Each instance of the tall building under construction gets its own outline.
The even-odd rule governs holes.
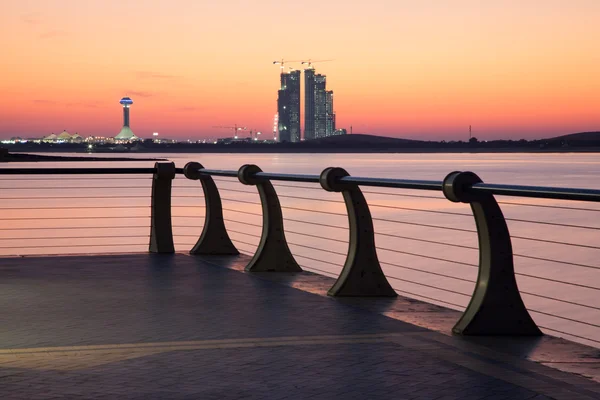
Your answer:
[[[300,120],[301,115],[300,110],[300,70],[293,70],[295,71],[281,73],[281,87],[278,93],[278,99],[277,103],[278,113],[278,127],[279,135],[278,140],[281,142],[299,142],[301,137]]]
[[[313,66],[304,70],[305,84],[305,114],[304,139],[308,140],[331,136],[336,133],[335,124],[335,114],[333,108],[333,91],[328,91],[326,87],[326,76],[321,74],[316,74]]]

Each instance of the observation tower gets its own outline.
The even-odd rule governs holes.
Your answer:
[[[140,138],[136,137],[130,128],[129,123],[130,125],[130,114],[129,116],[130,107],[133,103],[132,99],[128,97],[123,97],[120,101],[120,103],[123,107],[123,126],[121,130],[117,136],[115,136],[115,140],[136,140]]]

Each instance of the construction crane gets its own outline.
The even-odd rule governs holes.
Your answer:
[[[238,130],[241,132],[248,132],[249,134],[249,138],[252,140],[256,141],[258,140],[258,136],[262,134],[261,132],[254,128],[245,128],[245,127]]]
[[[308,64],[308,69],[309,69],[313,68],[312,63],[319,62],[324,62],[335,61],[331,59],[325,60],[312,60],[310,59],[306,61],[301,61],[301,64]]]
[[[301,60],[286,60],[282,59],[281,61],[273,61],[273,64],[280,64],[280,67],[283,71],[285,63],[294,62],[301,62]]]
[[[234,138],[237,139],[238,139],[238,132],[247,130],[247,128],[245,127],[239,126],[236,124],[233,125],[235,126],[212,126],[212,128],[227,129],[233,129],[234,131]]]
[[[261,132],[256,129],[250,129],[249,131],[251,140],[257,141],[258,140],[258,136],[261,135]]]

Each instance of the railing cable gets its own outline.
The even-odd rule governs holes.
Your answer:
[[[115,199],[138,198],[144,198],[150,200],[150,195],[132,195],[130,196],[58,196],[36,197],[4,197],[0,198],[0,200],[41,200],[64,199]],[[178,196],[172,196],[175,197],[180,197]]]
[[[594,290],[600,290],[600,288],[592,286],[576,283],[555,279],[532,275],[523,273],[515,272],[515,275],[520,276],[528,277],[529,278],[541,280],[556,283],[578,287]]]
[[[259,238],[260,240],[261,236],[260,235],[250,234],[252,233],[243,232],[231,229],[226,230],[231,233],[233,233],[240,234],[252,237]]]
[[[473,217],[473,214],[462,213],[447,211],[442,211],[422,209],[405,207],[395,206],[376,204],[369,204],[370,207],[376,207],[392,209],[423,212],[430,213],[460,216]]]
[[[349,228],[333,225],[320,223],[300,220],[289,218],[285,218],[285,221],[295,222],[300,223],[319,226],[325,227],[332,228],[347,230]],[[234,212],[256,216],[262,217],[262,214],[243,211],[233,209],[225,208],[224,206],[223,210],[227,211]],[[236,223],[244,223],[242,222],[231,220],[225,220]]]
[[[259,206],[262,205],[258,202],[243,200],[234,199],[221,197],[221,200],[224,201],[230,201],[239,203],[250,204]]]
[[[63,190],[74,189],[78,190],[85,189],[149,189],[150,185],[145,186],[108,186],[82,187],[78,186],[64,187],[56,187],[58,186],[50,187],[12,187],[8,188],[2,187],[0,190],[59,190]]]
[[[257,213],[246,211],[242,211],[223,207],[222,209],[225,211],[227,211],[239,213],[249,215],[257,216],[262,217],[262,215],[261,213]]]
[[[479,250],[479,248],[475,246],[462,245],[451,243],[438,241],[415,238],[399,235],[384,233],[380,233],[376,232],[375,235],[383,236],[415,241],[433,244],[454,247],[462,248],[472,250]]]
[[[439,257],[431,256],[410,252],[387,248],[385,247],[377,246],[377,250],[378,249],[395,253],[402,254],[424,258],[429,259],[446,262],[472,267],[477,267],[479,266],[468,263]]]
[[[546,330],[555,332],[567,335],[581,339],[582,339],[597,343],[600,343],[600,340],[598,340],[586,337],[571,333],[556,329],[543,326],[538,324],[538,327]]]
[[[556,223],[544,221],[536,221],[528,220],[513,218],[505,218],[506,221],[510,221],[517,222],[537,224],[555,226],[573,228],[583,229],[596,230],[600,230],[600,227],[596,227],[581,225],[566,224],[560,223]]]
[[[542,298],[559,302],[568,304],[587,308],[595,310],[600,310],[600,307],[593,306],[576,302],[571,301],[543,295],[529,292],[520,290],[520,293],[540,298]]]
[[[448,230],[455,231],[473,233],[477,233],[476,230],[460,228],[443,226],[428,224],[419,223],[396,220],[392,220],[383,218],[375,218],[375,217],[371,220],[393,223],[416,226],[432,228]]]
[[[387,276],[386,274],[387,278],[391,279],[408,283],[415,284],[421,286],[428,287],[433,289],[440,290],[446,292],[464,296],[469,297],[473,296],[471,294],[467,294],[457,291],[440,287],[433,285],[426,284],[421,282],[414,281],[402,278],[392,277],[394,276]]]
[[[65,248],[84,247],[88,247],[92,246],[97,247],[102,247],[125,246],[148,246],[148,243],[118,243],[116,244],[80,244],[58,245],[48,245],[26,246],[14,246],[0,247],[0,249],[27,249],[48,248]]]
[[[326,253],[338,255],[346,257],[348,253],[337,252],[339,251],[334,251],[330,249],[325,249],[312,246],[295,243],[288,241],[288,244],[313,250],[321,251]]]
[[[514,256],[524,258],[535,260],[550,262],[561,264],[569,265],[583,268],[587,268],[591,269],[600,270],[600,267],[590,265],[571,262],[559,260],[556,260],[545,258],[535,256],[531,256],[519,254],[514,254]]]
[[[390,263],[386,262],[380,261],[380,264],[399,268],[404,269],[420,272],[429,274],[443,277],[461,281],[473,284],[473,283],[477,283],[473,280],[471,280],[464,278],[457,277],[445,274],[420,269],[412,267],[408,267],[403,265]]]
[[[331,272],[314,267],[310,266],[300,265],[300,267],[310,272],[314,271],[318,271],[324,274],[328,274],[325,276],[331,277],[335,277],[338,275],[335,273]]]
[[[150,237],[150,235],[105,235],[103,236],[90,236],[68,237],[54,237],[50,236],[46,237],[32,237],[10,238],[0,238],[0,240],[46,240],[69,239],[91,239],[114,238],[143,238]]]
[[[415,296],[427,299],[446,304],[461,308],[463,308],[466,306],[455,303],[428,296],[422,294],[418,294],[413,292],[407,291],[403,289],[399,289],[394,287],[394,290],[398,293],[407,294],[410,296]]]
[[[423,209],[406,207],[388,205],[369,203],[369,207],[375,207],[393,209],[411,211],[415,211],[432,213],[439,214],[451,215],[471,217],[474,215],[466,213],[461,213],[446,211],[440,211]],[[314,198],[288,195],[284,194],[279,194],[278,196],[283,198],[287,198],[303,200],[324,202],[340,204],[345,204],[340,200],[333,200]]]
[[[7,178],[0,179],[0,181],[44,181],[79,181],[102,180],[129,180],[127,181],[136,180],[146,180],[151,181],[153,176],[127,177],[87,177],[77,178],[68,177],[60,178],[13,178],[5,179]]]
[[[230,192],[234,192],[241,193],[258,195],[259,194],[255,191],[250,191],[237,189],[223,188],[219,188],[219,191]]]
[[[86,226],[80,227],[38,227],[32,228],[28,227],[18,228],[0,228],[0,231],[12,231],[25,230],[29,231],[34,230],[59,230],[82,229],[132,229],[150,228],[150,226],[116,226],[110,225],[112,226],[96,227],[90,227]]]
[[[224,221],[228,222],[241,224],[244,225],[251,226],[259,228],[262,228],[262,225],[258,224],[256,224],[240,221],[232,220],[228,219],[224,219]],[[287,229],[285,231],[286,233],[289,232]]]
[[[0,219],[4,221],[13,221],[36,220],[74,220],[97,219],[122,219],[145,218],[150,218],[149,214],[144,216],[93,216],[71,217],[47,217],[15,218],[4,218]]]
[[[548,316],[560,319],[577,323],[582,324],[596,328],[600,328],[600,325],[588,322],[562,316],[546,312],[534,309],[528,308],[529,311]]]
[[[326,211],[316,210],[306,209],[297,207],[285,206],[281,206],[282,209],[286,209],[298,211],[311,212],[323,214],[348,217],[347,216],[347,214],[343,213],[339,213]]]
[[[519,239],[524,240],[535,241],[545,243],[562,245],[578,247],[594,249],[600,249],[600,247],[596,246],[579,244],[566,242],[555,241],[551,240],[534,238],[526,237],[515,235],[511,235],[511,239]]]
[[[340,268],[342,267],[338,264],[335,264],[335,263],[323,260],[321,260],[311,257],[304,255],[298,254],[294,254],[295,257],[299,257],[307,259],[314,261],[323,263],[331,265],[336,267]]]
[[[237,243],[239,243],[247,245],[252,247],[256,247],[257,245],[258,244],[253,244],[237,239],[232,240]]]
[[[577,207],[572,207],[552,205],[533,204],[529,203],[522,203],[502,201],[498,201],[499,204],[512,205],[520,206],[537,207],[545,208],[560,209],[583,211],[600,212],[600,209],[596,209]]]
[[[45,207],[0,207],[0,210],[23,210],[21,211],[28,210],[62,210],[93,209],[143,209],[150,208],[150,206],[140,205],[138,206],[67,206]]]

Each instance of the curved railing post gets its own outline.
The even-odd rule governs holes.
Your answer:
[[[339,179],[350,175],[343,168],[327,168],[321,173],[320,184],[326,190],[332,192],[341,192],[346,206],[349,222],[349,245],[348,254],[342,271],[337,281],[327,293],[332,296],[370,296],[391,297],[398,296],[389,283],[382,270],[378,260],[375,244],[373,221],[367,202],[358,185],[339,182]]]
[[[156,253],[174,253],[174,249],[171,214],[171,196],[172,182],[175,177],[175,164],[172,162],[168,163],[158,162],[155,165],[155,172],[153,176],[151,199],[151,222],[149,252]]]
[[[283,217],[280,203],[275,189],[270,181],[255,178],[254,174],[262,171],[257,165],[242,165],[238,172],[238,178],[242,184],[256,186],[260,197],[263,217],[263,221],[262,232],[259,245],[254,256],[245,269],[246,271],[259,272],[267,271],[288,272],[298,272],[303,271],[294,258],[288,246],[285,236],[283,226]]]
[[[468,190],[472,185],[483,182],[477,175],[471,172],[452,172],[443,180],[443,191],[446,198],[453,202],[469,203],[476,221],[479,245],[479,272],[474,292],[467,308],[453,329],[454,333],[465,335],[512,335],[535,336],[543,334],[532,319],[523,302],[515,279],[512,248],[510,234],[502,212],[493,195],[482,193],[473,194]]]
[[[226,230],[224,222],[221,198],[218,189],[211,176],[199,173],[199,170],[204,168],[200,163],[194,162],[188,162],[184,168],[184,174],[188,179],[200,181],[203,189],[205,201],[205,221],[203,229],[199,239],[189,254],[206,255],[238,255],[239,252],[232,242]]]

